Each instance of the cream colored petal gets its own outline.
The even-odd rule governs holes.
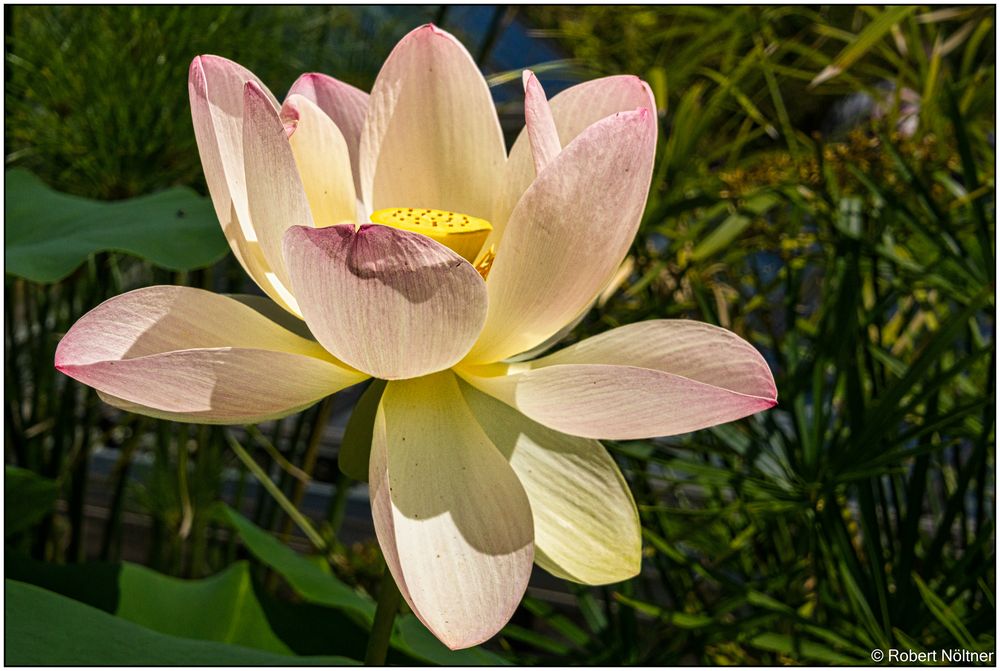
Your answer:
[[[505,361],[512,362],[530,361],[544,354],[561,342],[581,323],[593,307],[593,303],[588,303],[580,312],[557,332],[538,345]],[[597,307],[602,307],[606,302],[618,289],[631,273],[634,267],[634,262],[630,256],[626,258],[606,286],[601,290],[596,300]]]
[[[170,286],[158,286],[129,292],[106,301],[83,316],[59,342],[54,363],[60,371],[98,390],[109,402],[129,410],[156,417],[200,423],[236,424],[257,422],[291,414],[340,389],[365,379],[364,375],[341,364],[316,343],[291,333],[252,309],[232,299],[198,289]]]
[[[736,420],[772,407],[776,402],[773,398],[744,394],[727,387],[719,387],[674,374],[643,368],[611,365],[582,364],[550,367],[529,373],[518,383],[517,406],[530,417],[560,431],[588,437],[622,440],[681,434]]]
[[[107,402],[124,410],[163,419],[202,424],[241,424],[256,423],[284,417],[309,407],[325,397],[358,381],[364,377],[337,378],[340,370],[322,360],[289,353],[262,350],[221,348],[202,348],[170,352],[113,362],[101,362],[82,366],[66,365],[59,369],[66,374],[100,391]]]
[[[488,277],[489,313],[482,335],[469,355],[469,361],[484,363],[501,360],[532,348],[546,340],[580,313],[612,278],[634,238],[646,200],[652,172],[656,131],[656,120],[645,108],[631,112],[623,112],[594,123],[563,149],[525,193],[512,215]]]
[[[531,72],[526,70],[523,75],[523,81],[525,92],[525,126],[530,142],[535,173],[539,174],[558,154],[561,150],[561,144],[558,132],[551,109],[541,85],[536,76]]]
[[[359,148],[362,129],[367,110],[369,94],[327,75],[318,73],[307,73],[300,76],[292,86],[288,96],[299,94],[309,99],[325,112],[337,126],[347,144],[356,194],[360,197],[361,192],[359,162]]]
[[[490,638],[509,620],[526,589],[533,557],[531,508],[518,478],[469,413],[454,375],[448,371],[431,376],[387,384],[376,419],[369,472],[371,502],[377,536],[388,566],[410,608],[432,633],[452,649],[471,647]]]
[[[245,175],[249,209],[252,223],[263,254],[276,278],[286,289],[291,287],[282,252],[282,242],[285,231],[294,226],[314,226],[309,205],[288,136],[277,110],[272,107],[261,89],[254,82],[247,82],[244,91],[244,119],[243,130]]]
[[[289,230],[285,239],[285,253],[294,290],[306,321],[318,341],[339,358],[380,379],[402,379],[444,370],[459,361],[468,351],[480,331],[486,314],[486,286],[477,271],[456,253],[425,236],[385,226],[367,224],[356,230],[353,224],[314,229],[299,226]]]
[[[189,71],[189,90],[195,134],[206,179],[215,209],[225,235],[237,259],[254,281],[273,299],[290,312],[297,313],[294,300],[283,286],[278,285],[258,242],[250,218],[244,172],[243,145],[243,90],[246,82],[254,82],[274,109],[278,106],[273,96],[253,74],[238,64],[217,56],[206,55],[194,58]]]
[[[585,129],[594,123],[615,113],[645,108],[655,115],[655,103],[648,85],[637,77],[627,75],[601,78],[576,85],[556,95],[549,101],[552,117],[557,130],[561,146],[565,147]],[[491,222],[495,230],[489,242],[498,244],[510,215],[520,198],[537,175],[529,133],[527,127],[516,139],[504,168],[502,183],[496,194]],[[529,109],[526,92],[526,117]]]
[[[594,337],[533,362],[504,370],[504,365],[462,369],[462,376],[477,388],[519,409],[527,416],[551,428],[577,436],[623,440],[684,433],[739,419],[774,406],[777,396],[773,378],[764,358],[747,342],[723,328],[686,320],[658,320],[621,327]]]
[[[641,566],[641,530],[637,510],[627,484],[614,461],[598,441],[566,435],[536,423],[509,406],[462,383],[461,388],[469,407],[482,428],[513,468],[527,494],[533,515],[537,564],[557,576],[580,583],[597,585],[623,581],[637,574]]]
[[[399,42],[384,64],[373,87],[361,140],[360,155],[362,198],[370,211],[399,207],[427,208],[452,211],[490,220],[493,196],[499,184],[506,153],[503,137],[490,92],[485,80],[468,52],[454,37],[431,24],[413,30]]]
[[[236,63],[218,56],[204,55],[193,59],[189,74],[189,90],[194,128],[206,178],[219,219],[225,224],[230,218],[231,203],[235,209],[237,221],[243,226],[247,237],[253,239],[246,197],[243,163],[243,90],[246,82],[254,82],[273,109],[278,109],[277,101],[260,80],[248,70]]]
[[[356,222],[356,197],[347,143],[336,125],[319,107],[301,95],[291,95],[282,106],[281,116],[304,189],[315,226],[322,227],[344,222]]]

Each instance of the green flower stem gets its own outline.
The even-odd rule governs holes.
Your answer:
[[[332,412],[334,395],[330,395],[323,400],[316,417],[302,462],[301,472],[310,478],[314,470],[320,445],[325,430]],[[291,501],[294,507],[298,507],[304,498],[307,480],[298,479],[294,484]],[[292,521],[287,519],[282,529],[282,538],[287,541]]]
[[[330,503],[327,514],[327,518],[329,522],[332,535],[336,539],[339,534],[345,515],[346,510],[347,498],[350,488],[354,481],[348,476],[341,472],[338,476],[336,484],[336,489]]]
[[[369,638],[365,659],[365,665],[372,666],[381,666],[385,664],[395,618],[398,612],[401,602],[401,594],[390,571],[387,567],[380,583],[376,611]]]
[[[305,516],[300,513],[296,508],[236,439],[231,432],[226,430],[225,434],[227,442],[246,467],[250,471],[284,511],[297,525],[316,548],[322,551],[326,551],[326,543]]]
[[[268,438],[254,425],[246,425],[246,430],[259,446],[263,448],[275,463],[290,476],[306,484],[311,480],[310,476],[286,459]]]

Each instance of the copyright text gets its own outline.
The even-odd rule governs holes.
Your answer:
[[[874,662],[902,663],[906,664],[919,663],[986,664],[993,664],[995,652],[984,652],[961,649],[945,649],[926,651],[915,651],[907,649],[896,649],[892,648],[887,650],[876,649],[871,652],[871,657]]]

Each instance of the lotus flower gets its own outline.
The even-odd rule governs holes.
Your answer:
[[[56,353],[56,368],[99,391],[106,402],[138,413],[188,422],[243,424],[289,415],[368,377],[388,380],[375,419],[368,477],[375,529],[389,568],[410,608],[450,648],[468,647],[490,638],[507,622],[523,595],[534,563],[556,576],[586,584],[616,583],[638,573],[641,560],[640,524],[626,481],[598,439],[629,439],[683,433],[743,417],[775,405],[776,391],[766,363],[753,347],[727,330],[691,321],[650,321],[617,328],[541,358],[513,363],[511,358],[547,345],[588,308],[619,268],[639,225],[651,179],[657,124],[649,87],[633,75],[610,77],[579,84],[548,101],[536,77],[525,73],[525,128],[508,155],[487,84],[462,44],[430,24],[407,34],[391,53],[369,94],[322,74],[304,74],[281,105],[249,70],[217,56],[200,56],[191,65],[189,82],[195,131],[212,200],[233,252],[254,281],[287,315],[251,299],[222,296],[193,288],[156,286],[118,296],[89,311],[63,338]]]

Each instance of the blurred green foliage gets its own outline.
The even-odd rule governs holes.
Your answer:
[[[431,10],[417,7],[390,15],[386,8],[239,7],[235,6],[176,7],[166,6],[97,7],[86,11],[68,5],[45,8],[12,8],[6,39],[6,161],[29,169],[58,190],[94,198],[115,199],[139,195],[176,184],[203,185],[203,178],[190,119],[187,88],[188,66],[195,55],[206,53],[222,55],[249,67],[281,97],[300,73],[308,71],[336,72],[339,78],[367,90],[393,44],[412,26],[431,19]]]
[[[557,43],[587,75],[635,73],[651,83],[660,113],[657,171],[628,274],[570,336],[569,341],[643,318],[690,317],[729,327],[761,348],[776,374],[780,406],[759,416],[689,436],[609,444],[634,492],[644,524],[646,571],[634,580],[598,589],[565,584],[572,601],[528,598],[491,648],[519,663],[700,664],[866,663],[873,647],[995,649],[995,15],[990,7],[520,7],[520,19]],[[52,562],[123,558],[128,512],[150,516],[146,563],[159,572],[189,578],[224,575],[239,557],[250,557],[255,595],[282,604],[290,592],[317,599],[302,578],[331,572],[357,591],[373,594],[380,561],[371,546],[340,543],[349,479],[322,470],[317,450],[337,399],[243,436],[213,428],[182,426],[109,412],[91,392],[56,375],[50,363],[59,336],[76,318],[108,296],[151,283],[184,283],[236,292],[242,279],[230,259],[207,271],[178,274],[102,252],[64,281],[46,286],[8,277],[5,282],[5,460],[46,478],[35,489],[60,492],[65,509],[7,540],[7,549]],[[187,65],[196,53],[219,53],[247,65],[280,95],[300,72],[319,69],[367,89],[390,47],[408,29],[439,14],[438,8],[200,7],[13,7],[7,16],[7,165],[27,167],[60,190],[96,199],[135,196],[179,184],[204,190],[186,100]],[[296,557],[261,529],[298,544],[291,520],[231,455],[225,436],[249,448],[293,506],[302,507],[305,473],[336,483],[325,518],[313,520],[326,559]],[[112,450],[117,463],[103,482],[112,496],[105,520],[87,530],[83,513],[91,454],[98,448]],[[254,509],[247,527],[219,517],[216,504],[223,496],[238,510]]]

